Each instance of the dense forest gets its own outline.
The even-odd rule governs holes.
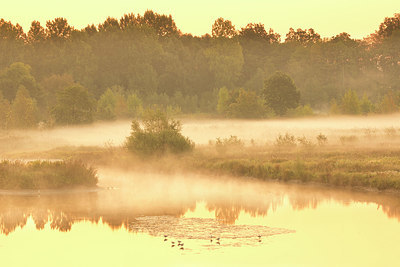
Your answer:
[[[43,26],[37,21],[33,21],[28,32],[24,32],[22,26],[0,19],[0,128],[19,128],[65,124],[88,123],[95,120],[112,120],[118,118],[138,117],[146,107],[156,106],[170,113],[205,113],[228,117],[259,118],[274,116],[299,116],[317,113],[352,114],[389,113],[398,111],[400,100],[400,13],[385,19],[374,33],[362,40],[352,39],[350,35],[344,32],[330,38],[323,38],[312,29],[290,29],[286,36],[281,36],[260,23],[250,23],[244,28],[236,29],[231,21],[218,18],[212,26],[212,35],[207,34],[200,37],[182,33],[177,27],[172,17],[147,11],[142,15],[126,14],[119,19],[108,17],[102,24],[89,26],[81,30],[71,27],[65,18],[54,18]]]

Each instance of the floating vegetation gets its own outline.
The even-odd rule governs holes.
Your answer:
[[[202,218],[182,218],[170,216],[146,216],[137,218],[129,224],[130,231],[149,234],[153,236],[158,236],[165,239],[171,240],[175,246],[175,240],[179,243],[184,242],[180,240],[188,240],[207,241],[207,247],[211,243],[218,245],[227,245],[231,246],[250,245],[259,243],[261,239],[269,236],[292,233],[296,231],[280,228],[275,228],[259,225],[238,225],[222,224],[218,219]]]

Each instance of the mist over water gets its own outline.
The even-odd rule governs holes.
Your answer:
[[[198,145],[205,145],[219,137],[224,138],[233,135],[249,143],[250,139],[259,144],[273,143],[277,135],[288,133],[298,136],[304,136],[312,138],[321,133],[327,136],[330,142],[336,143],[341,135],[364,135],[365,129],[384,136],[385,129],[393,128],[399,130],[400,126],[400,114],[387,116],[345,117],[324,117],[296,119],[248,120],[190,120],[186,119],[182,120],[182,134],[188,137]],[[131,121],[116,121],[112,122],[95,123],[91,125],[67,127],[63,127],[47,130],[36,130],[3,132],[0,137],[1,146],[0,153],[25,151],[46,150],[62,146],[98,146],[113,145],[118,146],[122,145],[129,134]]]
[[[184,171],[178,168],[164,174],[148,167],[123,168],[111,166],[97,166],[100,189],[94,192],[33,192],[29,195],[0,195],[0,253],[5,252],[0,264],[13,262],[22,265],[41,262],[43,266],[53,266],[55,260],[64,259],[58,266],[76,266],[83,265],[110,266],[142,265],[151,266],[183,266],[198,264],[205,266],[260,266],[284,264],[291,266],[382,266],[395,262],[400,246],[400,200],[396,195],[369,193],[306,185],[266,182],[248,178],[206,175]],[[261,144],[274,142],[277,135],[286,133],[313,138],[320,133],[327,135],[329,142],[336,143],[341,135],[357,135],[364,138],[366,128],[378,135],[385,135],[385,130],[391,128],[397,132],[400,127],[398,114],[392,116],[321,118],[249,121],[233,120],[183,120],[182,133],[199,145],[205,145],[219,137],[226,138],[233,134],[248,142],[252,139]],[[130,121],[118,121],[78,127],[69,127],[38,131],[10,132],[2,135],[1,154],[6,157],[7,153],[44,150],[64,146],[94,146],[121,145],[130,131]],[[20,244],[26,244],[24,251],[26,258],[17,258],[13,252],[20,249]],[[43,262],[37,244],[50,255]],[[184,250],[176,247],[178,240],[186,244]],[[72,257],[66,258],[60,251],[68,251]],[[82,251],[86,251],[85,255],[78,256]]]
[[[98,266],[109,266],[111,257],[116,266],[136,265],[145,263],[149,266],[172,266],[199,263],[209,266],[243,266],[247,263],[256,266],[285,263],[290,266],[314,265],[337,266],[347,262],[351,265],[376,266],[377,262],[384,264],[392,262],[392,258],[400,248],[398,242],[400,214],[400,200],[394,196],[288,184],[281,184],[228,177],[216,177],[185,173],[164,174],[149,172],[125,171],[112,168],[99,168],[100,186],[106,189],[88,194],[58,194],[23,196],[0,196],[0,248],[3,253],[0,263],[42,263],[42,266],[52,266],[55,260],[63,258],[60,251],[69,251],[69,255],[77,255],[84,250],[86,257],[64,259],[59,266],[86,264],[94,263]],[[12,253],[23,240],[29,248],[24,248],[25,258],[13,258]],[[49,253],[45,259],[40,259],[36,244]],[[178,240],[185,244],[183,252],[177,245]],[[340,255],[327,261],[331,254]],[[371,239],[377,242],[364,242]],[[381,248],[382,241],[387,245]],[[365,250],[372,251],[365,255]]]

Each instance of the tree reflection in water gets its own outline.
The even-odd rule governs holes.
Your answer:
[[[206,195],[202,198],[194,197],[171,201],[165,198],[164,203],[154,203],[153,199],[131,199],[124,202],[124,195],[117,191],[103,191],[87,193],[32,196],[0,196],[0,233],[7,235],[14,231],[19,227],[23,228],[27,223],[27,219],[31,216],[37,230],[42,230],[48,222],[51,229],[64,232],[70,231],[74,223],[82,221],[89,221],[95,223],[103,222],[113,229],[124,228],[128,231],[135,231],[135,227],[131,227],[136,218],[146,216],[159,216],[168,215],[176,217],[181,217],[190,210],[194,210],[198,202],[205,202],[208,211],[215,212],[216,219],[221,223],[229,225],[234,225],[242,211],[253,216],[267,216],[268,212],[284,205],[285,198],[293,210],[315,209],[323,202],[331,201],[346,205],[356,202],[363,203],[376,203],[388,217],[400,219],[400,198],[392,195],[373,193],[367,193],[294,185],[279,185],[266,183],[265,187],[259,193],[247,196],[230,194],[212,195]],[[111,205],[110,199],[114,199],[117,204]]]

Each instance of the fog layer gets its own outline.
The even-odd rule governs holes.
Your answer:
[[[330,142],[337,142],[341,135],[364,135],[365,130],[376,134],[384,134],[385,130],[391,128],[399,130],[400,126],[400,114],[386,116],[350,117],[327,117],[296,119],[252,120],[211,120],[207,119],[201,120],[182,120],[182,134],[189,137],[198,145],[203,145],[219,137],[224,138],[233,135],[247,141],[253,140],[259,144],[272,143],[279,134],[289,133],[298,136],[314,137],[320,133],[325,134]],[[130,121],[125,120],[105,123],[97,123],[83,126],[63,127],[46,130],[14,131],[0,133],[0,153],[26,151],[45,150],[63,146],[89,146],[122,145],[130,132]]]

